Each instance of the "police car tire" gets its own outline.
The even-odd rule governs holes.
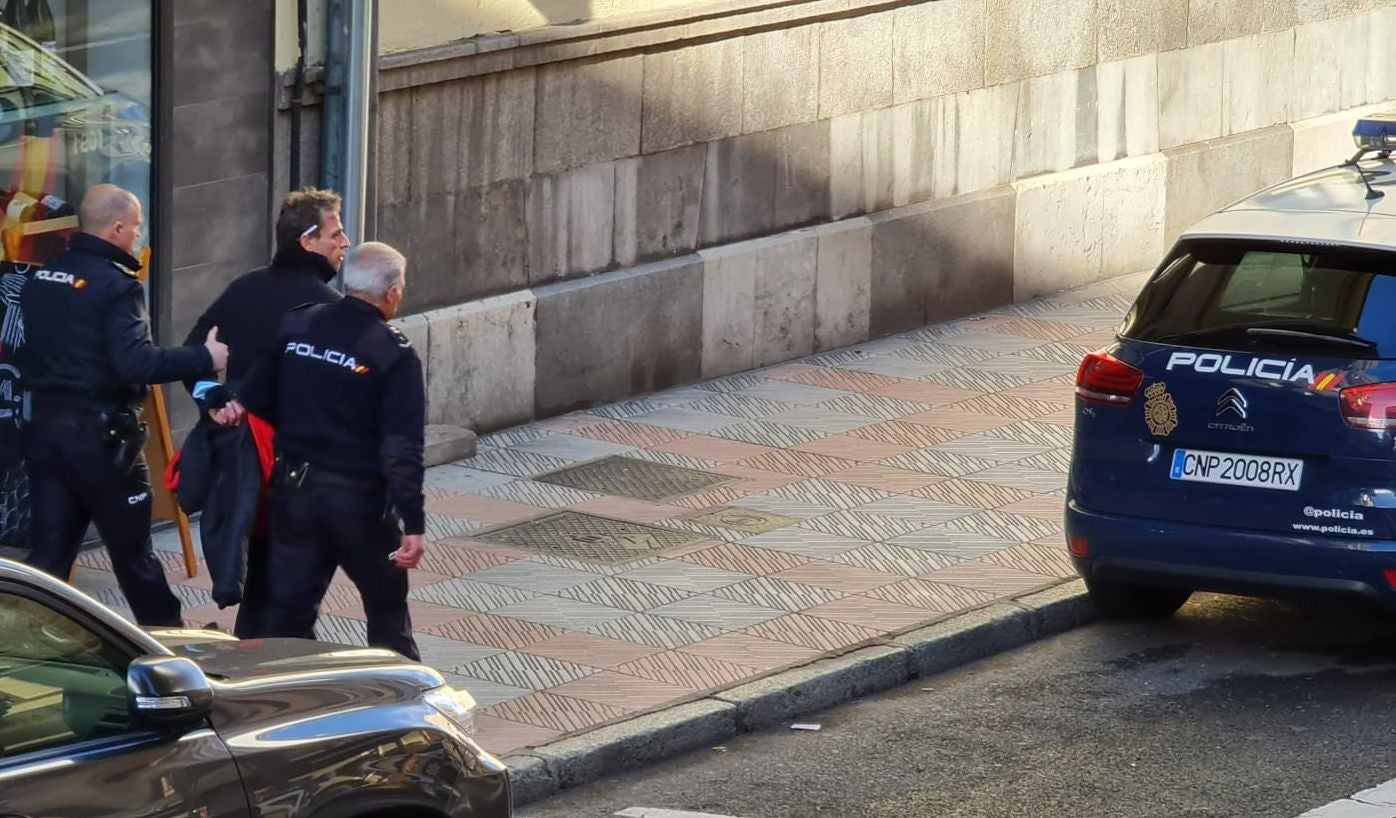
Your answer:
[[[1106,618],[1137,620],[1161,620],[1172,616],[1192,596],[1192,591],[1172,588],[1123,583],[1091,579],[1086,582],[1088,593],[1094,605]]]

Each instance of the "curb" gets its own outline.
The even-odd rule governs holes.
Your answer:
[[[1098,617],[1079,578],[1007,601],[1002,601],[839,655],[820,659],[690,701],[505,757],[516,807],[629,770],[841,704],[988,657],[1088,624]]]

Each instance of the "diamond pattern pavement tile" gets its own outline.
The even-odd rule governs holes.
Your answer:
[[[777,379],[848,392],[867,393],[877,389],[890,387],[904,382],[900,379],[868,372],[824,366],[818,366],[779,374]]]
[[[735,374],[711,379],[702,383],[696,384],[696,388],[708,391],[725,393],[735,391],[765,382],[767,379],[763,373],[753,373],[749,372]]]
[[[665,408],[636,417],[635,421],[654,426],[701,434],[744,422],[743,418],[734,416],[696,410],[682,406]]]
[[[849,435],[867,440],[902,446],[908,450],[925,448],[952,441],[963,436],[963,433],[939,427],[896,421],[888,421],[852,431]]]
[[[947,613],[975,607],[998,598],[995,594],[956,585],[932,582],[915,578],[893,584],[889,584],[867,591],[864,595],[869,597],[937,612]]]
[[[622,666],[617,671],[673,685],[687,687],[698,690],[724,686],[751,676],[751,668],[726,661],[688,653],[672,651],[651,656]]]
[[[765,490],[757,484],[750,482],[717,487],[713,489],[673,500],[672,504],[688,510],[702,510],[714,507],[727,505],[735,501]],[[791,476],[791,480],[798,479]]]
[[[1045,493],[1065,489],[1067,482],[1067,475],[1063,471],[1026,468],[1019,464],[997,466],[964,476],[967,481],[993,484],[1038,493]]]
[[[963,367],[1004,354],[1006,350],[989,350],[968,346],[946,346],[942,338],[932,342],[922,343],[896,350],[892,354],[896,357],[938,365],[944,368]]]
[[[883,634],[886,630],[800,614],[793,614],[742,630],[746,634],[776,641],[799,645],[822,651],[836,650],[870,640]]]
[[[841,434],[813,441],[793,447],[797,451],[806,452],[862,462],[869,462],[897,456],[917,447],[905,446],[881,442],[848,434]]]
[[[516,588],[538,594],[551,594],[567,588],[595,581],[601,578],[600,574],[556,566],[527,560],[515,561],[471,574],[471,580]]]
[[[828,388],[787,381],[767,380],[762,383],[751,386],[738,391],[738,395],[791,404],[811,405],[825,402],[849,395],[851,391]]]
[[[984,323],[983,330],[1045,341],[1063,341],[1091,331],[1090,327],[1085,326],[1060,323],[1048,320],[1007,317],[992,317]]]
[[[809,429],[822,432],[828,435],[843,433],[875,423],[876,419],[864,416],[825,410],[817,407],[805,407],[771,416],[768,421],[783,425]]]
[[[949,385],[935,381],[903,381],[896,384],[871,390],[869,394],[932,406],[939,406],[957,403],[980,396],[986,391],[981,385],[971,383],[962,385],[956,384]],[[929,373],[926,378],[936,378],[937,373]]]
[[[807,611],[808,616],[886,631],[893,631],[922,623],[931,618],[925,609],[900,604],[864,596],[851,596]]]
[[[511,446],[510,451],[532,453],[552,457],[571,462],[577,462],[596,459],[620,453],[628,448],[622,444],[596,440],[564,433],[551,435]]]
[[[999,464],[992,461],[961,455],[932,448],[911,451],[899,456],[879,461],[881,465],[928,473],[948,477],[957,477],[982,472]]]
[[[998,428],[1011,425],[1020,422],[1014,418],[971,411],[962,408],[952,407],[917,413],[901,418],[902,422],[939,427],[968,434],[979,432],[985,432]]]
[[[574,505],[569,510],[649,524],[686,513],[687,509],[680,506],[654,503],[623,497],[606,496]]]
[[[727,662],[756,670],[763,671],[811,660],[819,655],[818,651],[804,646],[774,641],[737,632],[727,634],[680,648],[679,652]]]
[[[502,474],[453,464],[448,464],[427,469],[424,480],[425,486],[429,489],[434,489],[461,494],[474,493],[514,479],[511,475]]]
[[[539,690],[546,689],[585,677],[596,672],[598,668],[510,651],[506,651],[453,669],[452,672],[460,675]]]
[[[414,634],[414,638],[421,652],[424,663],[436,668],[445,668],[456,667],[484,659],[502,652],[502,648],[454,640],[424,632],[418,627],[418,632]]]
[[[741,544],[817,559],[828,559],[840,554],[870,545],[871,541],[852,538],[839,535],[805,529],[788,529],[753,536],[742,540]]]
[[[455,516],[481,522],[486,525],[496,525],[512,523],[534,518],[547,513],[546,509],[480,495],[463,495],[456,499],[440,503],[439,513],[446,516]]]
[[[1071,447],[1073,439],[1073,432],[1058,425],[1036,421],[1025,421],[986,431],[986,436],[1035,444],[1053,449]]]
[[[574,429],[581,425],[594,422],[596,417],[614,420],[628,419],[667,408],[673,405],[664,401],[655,399],[656,395],[621,401],[617,403],[594,407],[576,415],[577,418],[587,418],[569,428]]]
[[[512,587],[466,579],[453,579],[409,591],[409,598],[441,605],[479,612],[489,612],[499,608],[537,598],[538,594]]]
[[[871,514],[856,509],[839,511],[806,520],[799,524],[799,529],[821,532],[853,539],[875,542],[911,533],[929,526],[928,522]]]
[[[656,608],[648,612],[652,616],[675,619],[723,630],[738,630],[783,615],[785,610],[709,595],[700,595]]]
[[[520,648],[521,652],[565,662],[588,666],[608,669],[661,652],[662,648],[581,632],[569,632],[561,636]]]
[[[640,448],[627,450],[625,456],[632,459],[681,467],[700,471],[709,470],[718,463],[714,461],[694,456],[676,454],[671,452]]]
[[[770,577],[762,577],[714,591],[712,595],[731,600],[755,604],[789,613],[798,612],[834,601],[847,595],[844,593],[814,586],[797,584]]]
[[[948,479],[941,476],[869,463],[829,475],[826,479],[831,481],[863,486],[893,493],[911,493]]]
[[[626,711],[609,705],[571,698],[544,691],[509,701],[489,708],[489,714],[494,717],[531,724],[565,733],[589,728],[625,715]]]
[[[683,431],[620,420],[603,420],[579,427],[571,434],[597,440],[601,440],[633,446],[645,447],[680,439],[690,435],[690,432]]]
[[[1031,382],[1033,377],[1009,372],[997,372],[984,369],[963,369],[957,368],[927,375],[925,381],[949,387],[962,389],[973,392],[963,399],[970,400],[988,393],[999,393]],[[975,366],[986,366],[994,361],[986,361]]]
[[[544,745],[561,736],[560,732],[531,725],[500,719],[486,714],[482,711],[475,716],[475,739],[486,751],[501,757],[521,748]]]
[[[965,411],[1004,416],[1025,420],[1035,419],[1062,410],[1059,404],[1042,401],[1025,400],[1008,397],[998,394],[991,394],[952,405]]]
[[[367,636],[365,623],[358,620],[332,615],[321,615],[314,625],[314,632],[317,640],[328,643],[362,647],[367,646]]]
[[[1075,570],[1064,545],[1059,544],[1053,546],[1028,543],[997,552],[984,558],[982,562],[1051,577],[1075,576]]]
[[[830,561],[903,576],[917,576],[940,570],[959,562],[956,558],[939,552],[919,550],[886,543],[875,544],[833,557]]]
[[[664,451],[682,455],[697,457],[719,464],[730,463],[770,453],[774,450],[769,447],[707,435],[693,435],[693,436],[650,447],[653,451]]]
[[[950,584],[998,594],[1004,596],[1030,591],[1055,582],[1058,578],[1005,567],[979,560],[971,562],[965,562],[927,574],[922,577],[932,582]]]
[[[752,420],[767,417],[796,408],[796,404],[740,394],[715,394],[705,399],[685,406],[686,409]]]
[[[1064,473],[1069,471],[1071,459],[1070,449],[1057,449],[1022,459],[1017,463],[1025,468],[1047,471],[1058,471]]]
[[[809,477],[818,477],[857,466],[858,462],[847,459],[798,451],[783,450],[740,461],[740,465],[771,472]]]
[[[1112,329],[1098,329],[1069,339],[1074,344],[1093,348],[1107,345],[1116,340],[1116,331]]]
[[[452,686],[470,693],[482,711],[494,705],[530,694],[532,690],[511,685],[446,672],[442,674]]]
[[[588,677],[553,688],[548,692],[576,699],[604,704],[630,712],[647,709],[690,696],[697,688],[689,686],[674,685],[639,676],[608,671],[602,671]]]
[[[720,628],[680,619],[656,616],[649,614],[636,614],[588,628],[587,632],[618,640],[639,643],[662,649],[671,649],[720,635],[725,631]]]
[[[956,477],[938,483],[908,492],[915,496],[961,506],[973,506],[984,509],[991,509],[1036,497],[1035,493],[992,484],[971,482]]]
[[[1070,373],[1074,377],[1078,366],[1054,360],[1039,360],[1020,354],[1004,356],[975,364],[977,369],[971,371],[977,374],[1009,377],[1020,381],[1019,385],[1008,387],[1005,391],[1010,394],[1038,383],[1045,383]],[[1028,395],[1012,396],[1028,398]]]
[[[473,532],[488,526],[483,522],[456,517],[427,513],[425,517],[425,534],[427,541],[432,543],[450,539],[455,539],[467,537]]]
[[[631,615],[633,611],[578,600],[549,596],[500,608],[493,612],[499,616],[508,617],[559,628],[572,628],[583,629]]]
[[[409,611],[413,629],[422,630],[473,616],[475,612],[445,606],[441,606],[409,599]],[[338,616],[365,622],[367,618],[360,603],[356,600],[354,604],[337,609],[326,611]]]
[[[535,440],[548,435],[550,431],[535,424],[525,424],[481,435],[477,443],[483,447],[499,449],[506,448],[525,442]]]
[[[1041,381],[1012,389],[1002,394],[1008,397],[1054,403],[1064,407],[1072,405],[1075,399],[1074,385],[1063,384],[1050,381]]]
[[[560,468],[569,463],[563,459],[529,452],[481,447],[478,454],[469,461],[471,467],[481,470],[513,475],[517,477],[530,477]]]
[[[603,494],[528,480],[517,480],[512,482],[487,489],[483,493],[487,496],[527,505],[537,506],[542,508],[559,509],[601,498]]]
[[[977,330],[947,335],[940,340],[942,344],[953,347],[987,351],[997,354],[1007,354],[1042,345],[1044,339],[1015,336],[999,332],[987,332],[978,327]]]
[[[1021,360],[1033,360],[1057,363],[1064,366],[1078,366],[1083,358],[1097,345],[1083,346],[1077,338],[1071,341],[1054,343],[1021,352],[1011,357]]]
[[[529,557],[527,552],[481,543],[467,544],[463,541],[444,540],[433,544],[425,553],[420,564],[420,570],[449,577],[462,577],[476,572]]]
[[[788,582],[815,586],[852,594],[863,593],[888,585],[894,584],[903,579],[901,575],[832,562],[816,561],[771,576]]]
[[[1055,535],[1063,530],[1061,520],[1053,521],[996,511],[987,511],[970,516],[947,522],[945,528],[984,534],[1001,539],[1027,542]]]
[[[826,402],[820,405],[826,409],[838,412],[865,416],[880,420],[891,420],[926,411],[932,408],[932,404],[917,402],[872,394],[854,394],[846,397]]]
[[[885,354],[871,355],[860,355],[852,353],[833,357],[828,361],[829,365],[842,369],[872,373],[900,379],[916,379],[945,368],[948,364],[903,358],[895,354],[896,350],[888,350]]]
[[[1067,407],[1058,412],[1040,417],[1038,421],[1062,426],[1069,429],[1073,428],[1075,423],[1075,408]]]
[[[891,540],[891,543],[900,547],[937,552],[963,560],[975,559],[1020,544],[1015,540],[1007,540],[989,536],[981,533],[953,530],[943,526],[936,527]]]
[[[885,499],[894,495],[890,493],[866,487],[823,479],[815,478],[783,486],[770,491],[769,495],[783,497],[816,505],[827,506],[836,509],[848,509]]]
[[[649,584],[665,586],[693,594],[706,593],[753,578],[753,574],[725,570],[675,559],[663,559],[654,564],[634,569],[622,574],[621,578]]]
[[[522,620],[490,615],[480,615],[427,629],[428,633],[450,639],[492,646],[508,650],[514,650],[563,635],[564,630]]]
[[[814,504],[766,493],[748,496],[734,501],[730,507],[738,509],[747,509],[762,513],[769,513],[800,520],[821,516],[838,510],[832,506]],[[753,532],[724,531],[721,539],[734,540],[751,536]]]
[[[608,577],[560,591],[558,595],[564,598],[583,601],[627,610],[633,612],[642,612],[663,605],[683,600],[695,594],[676,588],[617,576]]]
[[[1018,461],[1048,452],[1051,448],[982,435],[971,435],[934,446],[935,451],[951,453],[998,463]]]
[[[752,546],[729,543],[723,543],[682,556],[679,561],[706,566],[740,574],[757,575],[769,575],[807,563],[808,559],[795,555]]]
[[[879,517],[910,521],[928,527],[979,512],[977,507],[940,503],[920,498],[902,495],[895,496],[858,507],[854,511]]]
[[[770,448],[782,448],[791,447],[824,437],[842,429],[827,431],[759,420],[753,420],[714,431],[713,435],[732,440],[764,446]]]
[[[1064,499],[1054,495],[1038,495],[1027,499],[1000,507],[999,511],[1025,516],[1032,517],[1060,524],[1064,514]]]

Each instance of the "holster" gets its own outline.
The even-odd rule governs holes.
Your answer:
[[[99,430],[104,443],[113,450],[114,463],[121,473],[129,472],[139,456],[148,438],[148,426],[140,418],[135,409],[123,408],[117,410],[101,412],[98,417]]]

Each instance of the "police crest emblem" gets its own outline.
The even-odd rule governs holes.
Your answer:
[[[1178,414],[1176,405],[1165,384],[1160,382],[1147,387],[1145,394],[1147,399],[1144,406],[1145,421],[1152,435],[1167,436],[1178,426]]]

